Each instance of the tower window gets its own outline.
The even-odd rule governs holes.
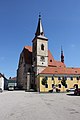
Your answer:
[[[44,45],[42,43],[41,48],[41,50],[44,50]]]

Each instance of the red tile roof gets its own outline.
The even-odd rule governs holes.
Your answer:
[[[54,60],[54,59],[50,51],[48,49],[48,66],[59,67],[66,67],[65,64],[59,61]]]
[[[24,49],[26,49],[31,52],[32,52],[32,47],[30,46],[25,46]]]
[[[14,78],[11,78],[11,80],[15,80],[16,82],[16,77],[12,77]]]
[[[73,75],[79,75],[80,73],[80,68],[73,68],[59,67],[47,67],[40,73],[45,74],[60,74]]]
[[[53,66],[60,67],[65,67],[65,64],[59,61],[54,60],[54,59],[49,49],[48,52],[48,66],[52,66],[55,67]],[[32,47],[30,46],[25,46],[24,49],[25,49],[24,53],[26,62],[28,59],[28,54],[26,50],[29,50],[27,51],[32,52]],[[30,61],[30,59],[28,60]],[[30,62],[30,63],[31,63],[32,62]]]
[[[71,75],[76,74],[76,75],[80,74],[80,68],[66,68],[65,64],[59,61],[54,60],[54,59],[49,49],[48,51],[48,67],[47,67],[40,73],[43,74],[62,74]],[[25,46],[23,50],[24,52],[24,56],[26,61],[29,62],[29,60],[31,65],[32,63],[32,47],[30,46]],[[30,58],[27,57],[30,56]],[[30,60],[31,60],[31,61],[30,62]]]

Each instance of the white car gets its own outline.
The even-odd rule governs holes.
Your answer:
[[[67,92],[74,92],[75,88],[69,88],[71,89],[67,89]]]
[[[14,87],[13,86],[10,86],[9,85],[8,90],[13,91],[14,89]]]

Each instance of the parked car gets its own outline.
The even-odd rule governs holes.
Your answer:
[[[71,88],[66,90],[68,92],[74,92],[75,90],[75,88]]]
[[[80,95],[80,88],[77,88],[76,90],[75,88],[74,95]]]
[[[13,91],[14,89],[14,87],[13,86],[9,86],[8,89],[9,91]]]

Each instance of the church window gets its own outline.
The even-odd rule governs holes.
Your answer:
[[[45,45],[41,44],[41,50],[44,50],[44,46]]]

